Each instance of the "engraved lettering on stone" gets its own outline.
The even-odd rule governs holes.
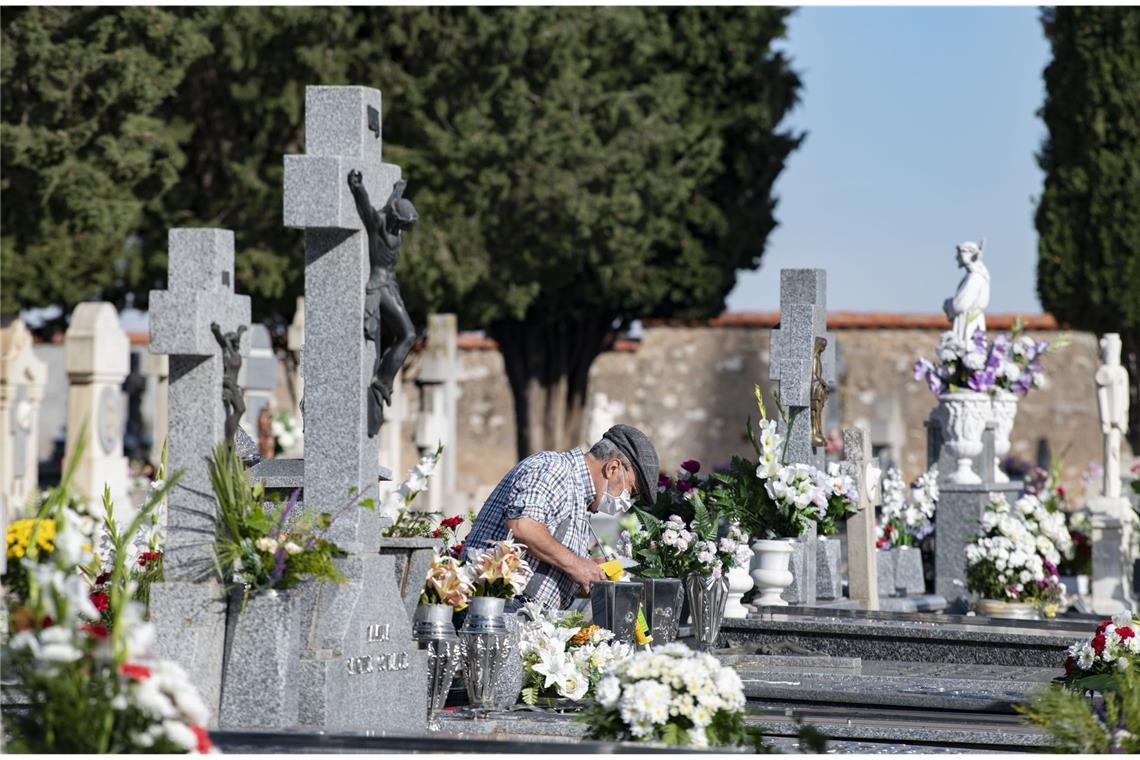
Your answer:
[[[375,624],[367,626],[367,640],[369,643],[378,642],[385,642],[390,640],[390,624]]]

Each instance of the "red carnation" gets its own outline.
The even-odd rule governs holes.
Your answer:
[[[1135,636],[1134,630],[1131,627],[1125,626],[1114,629],[1116,633],[1121,640],[1126,640]]]
[[[451,547],[449,551],[452,557],[458,558],[462,552],[464,545],[463,543],[460,543]]]
[[[455,516],[441,521],[440,525],[444,528],[452,528],[456,527],[462,523],[464,519],[462,516]]]
[[[44,616],[41,623],[41,629],[45,629],[54,626],[54,621],[51,616]]]
[[[876,542],[876,548],[881,549],[886,547],[888,543],[887,539],[883,538],[879,538]]]
[[[100,639],[104,639],[108,637],[109,631],[104,625],[96,623],[91,623],[81,626],[81,630],[89,634],[93,638]]]
[[[1057,495],[1062,498],[1066,497],[1065,496],[1065,491],[1064,487],[1058,487],[1057,490]]]
[[[681,465],[682,468],[692,474],[696,474],[700,469],[700,465],[699,461],[690,459],[685,461]]]
[[[151,551],[141,553],[138,559],[138,563],[140,567],[145,567],[150,562],[157,561],[161,555],[157,552]]]
[[[1100,623],[1096,629],[1096,634],[1102,634],[1106,629],[1108,625],[1112,624],[1110,620],[1106,620]]]
[[[140,681],[151,676],[151,672],[149,668],[143,665],[128,663],[124,663],[119,668],[119,672],[133,680]]]
[[[96,577],[95,582],[95,586],[100,586],[104,584],[109,580],[111,576],[111,572],[105,572]]]
[[[98,612],[104,612],[109,607],[109,599],[107,594],[101,591],[97,591],[90,594],[90,600]]]
[[[1093,649],[1097,654],[1101,654],[1105,647],[1106,641],[1103,633],[1098,633],[1092,638],[1091,645]]]
[[[437,529],[432,531],[431,536],[433,538],[439,538],[442,536],[442,532]]]
[[[213,746],[208,733],[203,727],[196,725],[190,725],[190,728],[194,733],[197,739],[196,751],[200,753],[207,753]]]
[[[1075,662],[1073,655],[1068,655],[1064,663],[1064,667],[1067,675],[1070,673]]]

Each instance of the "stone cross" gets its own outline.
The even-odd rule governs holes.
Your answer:
[[[375,349],[364,338],[365,287],[369,274],[368,240],[346,178],[353,169],[362,172],[364,185],[373,204],[386,200],[401,174],[400,167],[382,162],[380,121],[381,95],[376,89],[351,86],[311,86],[306,88],[305,129],[305,154],[284,156],[284,225],[305,230],[305,305],[302,374],[307,392],[304,402],[305,440],[304,499],[307,508],[335,510],[348,499],[350,487],[363,497],[376,498],[381,471],[378,459],[379,438],[367,436],[367,406]],[[351,553],[379,547],[379,529],[360,524],[369,519],[358,510],[336,523],[329,537]]]
[[[116,518],[125,526],[133,517],[134,507],[128,499],[129,480],[128,461],[123,452],[125,421],[121,388],[130,368],[130,346],[128,336],[120,325],[118,312],[112,304],[105,302],[85,302],[75,307],[65,338],[65,366],[69,381],[67,434],[64,465],[65,471],[76,455],[76,445],[81,433],[86,429],[86,444],[77,462],[73,483],[81,497],[100,514],[104,487],[109,487]]]
[[[770,379],[778,381],[781,403],[792,422],[789,430],[782,419],[778,427],[787,439],[787,463],[804,463],[823,469],[824,451],[813,446],[811,412],[814,349],[816,338],[826,338],[827,344],[822,356],[823,380],[830,387],[834,387],[835,369],[835,339],[827,330],[826,273],[824,269],[782,269],[781,274],[781,315],[779,327],[771,331],[769,372]],[[814,523],[801,538],[792,559],[794,582],[782,597],[791,604],[814,605],[816,590],[816,533]]]
[[[187,671],[211,712],[211,726],[217,726],[221,698],[226,620],[226,594],[215,572],[216,505],[206,463],[225,436],[225,414],[222,397],[223,373],[222,351],[210,329],[215,321],[225,333],[250,323],[250,297],[234,294],[234,238],[231,230],[209,228],[169,230],[167,289],[150,293],[150,352],[168,355],[167,470],[183,473],[176,487],[169,492],[163,581],[152,586],[150,610],[157,629],[157,654],[180,664]],[[242,355],[249,354],[249,332],[244,331],[239,346]]]
[[[23,320],[15,319],[0,329],[0,492],[9,510],[18,515],[38,493],[38,464],[37,441],[39,408],[47,381],[46,364],[34,356],[32,335]]]
[[[878,610],[879,605],[875,510],[881,499],[880,481],[881,472],[871,456],[870,438],[867,432],[861,428],[848,428],[843,430],[844,458],[843,467],[846,474],[855,481],[859,495],[858,512],[847,519],[848,587],[851,600],[857,602],[863,609]]]
[[[177,487],[169,495],[168,533],[164,557],[164,575],[167,580],[194,581],[206,578],[213,570],[216,509],[206,462],[224,436],[225,416],[222,399],[222,353],[209,327],[216,321],[223,332],[231,332],[250,322],[250,297],[234,294],[234,232],[218,228],[170,229],[168,238],[169,268],[167,290],[150,292],[150,352],[169,355],[168,424],[168,472],[183,472]],[[242,356],[249,354],[249,334],[244,333],[240,344]]]
[[[370,272],[367,235],[348,184],[349,173],[358,170],[373,205],[388,199],[401,170],[381,160],[381,92],[356,86],[307,86],[305,109],[305,154],[284,156],[284,224],[305,231],[305,302],[302,374],[304,379],[305,457],[302,465],[304,510],[337,511],[354,496],[377,499],[379,479],[391,476],[378,462],[379,436],[369,436],[367,406],[376,348],[364,336],[365,291]],[[367,731],[396,727],[407,734],[422,730],[426,723],[427,656],[411,641],[411,618],[397,588],[397,558],[380,553],[381,522],[376,511],[349,509],[333,524],[328,536],[350,555],[337,562],[348,582],[317,584],[312,616],[298,621],[305,633],[300,646],[300,690],[295,720],[289,716],[281,723],[318,731]],[[254,468],[284,472],[290,465],[289,460],[272,460]],[[228,714],[242,716],[240,705]],[[232,678],[243,679],[237,668]],[[227,690],[232,673],[227,669]]]
[[[458,380],[460,371],[457,343],[457,319],[455,314],[433,314],[428,317],[427,341],[416,382],[420,387],[420,409],[416,429],[416,444],[421,454],[432,452],[441,441],[444,446],[444,453],[428,493],[428,512],[441,512],[450,517],[460,513],[461,506],[455,503],[457,450],[457,405],[459,394]]]
[[[257,323],[250,327],[250,356],[243,362],[238,379],[239,386],[244,389],[244,398],[246,410],[242,420],[242,428],[254,439],[258,439],[258,421],[261,410],[272,403],[272,397],[277,385],[277,360],[272,347],[272,341],[268,328],[263,324]]]

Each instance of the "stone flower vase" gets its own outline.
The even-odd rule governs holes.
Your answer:
[[[729,580],[723,574],[717,577],[707,574],[690,573],[685,579],[685,588],[691,611],[693,627],[693,636],[699,648],[707,650],[714,645],[723,621],[728,595]]]
[[[922,560],[921,551],[917,546],[896,546],[889,551],[893,558],[894,574],[894,587],[901,596],[914,595],[920,595],[925,593],[925,578]]]
[[[304,633],[311,624],[316,598],[316,583],[307,582],[287,590],[271,590],[249,596],[244,602],[241,589],[230,593],[228,603],[223,686],[218,726],[227,729],[283,729],[298,725],[301,673],[296,664],[300,661]]]
[[[793,547],[791,539],[761,539],[754,542],[751,547],[755,555],[751,575],[761,595],[753,602],[758,606],[789,606],[781,597],[782,593],[793,582],[793,576],[789,568]]]
[[[463,664],[463,646],[454,628],[452,621],[454,609],[446,604],[419,605],[413,627],[413,639],[428,652],[428,705],[429,717],[444,707],[455,676]]]
[[[1032,603],[1003,601],[983,598],[977,601],[977,610],[979,614],[992,618],[1002,618],[1024,620],[1040,620],[1040,613]]]
[[[654,644],[669,643],[677,638],[684,602],[684,588],[681,578],[650,578],[634,576],[634,580],[642,584],[644,591],[644,607],[647,624]]]
[[[725,609],[724,617],[734,619],[746,618],[749,612],[742,602],[743,595],[753,588],[754,583],[748,567],[738,566],[729,571],[726,576],[728,583],[728,596]]]
[[[465,649],[464,678],[470,704],[475,707],[490,709],[496,706],[496,692],[504,670],[512,656],[516,656],[504,615],[505,599],[491,597],[472,597],[459,635]]]
[[[994,440],[995,463],[994,478],[996,482],[1009,482],[1009,478],[1000,468],[1000,463],[1009,452],[1011,445],[1010,439],[1018,408],[1019,397],[1015,393],[1001,389],[996,389],[991,399],[991,412],[992,418],[995,423]]]
[[[991,417],[993,412],[989,394],[966,390],[960,390],[940,395],[937,414],[944,436],[944,446],[957,463],[957,469],[947,475],[947,482],[955,484],[978,484],[982,482],[980,476],[972,470],[972,460],[981,454],[983,449],[982,438],[986,423]]]

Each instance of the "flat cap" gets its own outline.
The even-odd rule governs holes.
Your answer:
[[[641,498],[651,506],[655,504],[657,493],[657,481],[659,470],[659,461],[657,453],[650,439],[640,430],[631,426],[620,424],[612,427],[603,435],[603,439],[610,441],[623,453],[633,466],[637,477]]]

